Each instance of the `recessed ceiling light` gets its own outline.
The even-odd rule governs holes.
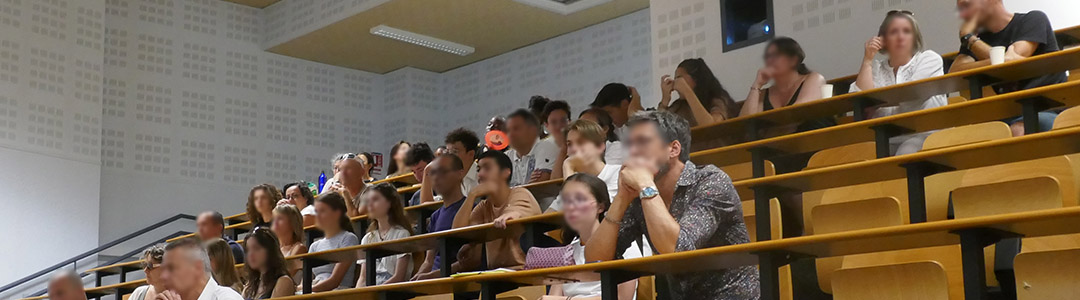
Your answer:
[[[586,9],[605,3],[612,1],[610,0],[515,0],[517,2],[544,9],[564,15],[568,15]]]
[[[461,56],[465,56],[473,53],[475,48],[460,44],[412,32],[383,25],[378,25],[370,29],[370,33],[376,35],[425,47],[454,54]]]

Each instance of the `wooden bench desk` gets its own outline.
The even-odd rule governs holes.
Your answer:
[[[880,104],[893,105],[907,101],[923,100],[932,96],[978,87],[972,95],[973,99],[981,98],[981,87],[997,81],[1011,81],[1080,68],[1080,48],[1075,48],[997,65],[956,72],[915,81],[836,96],[830,98],[784,107],[748,116],[743,116],[711,124],[702,125],[692,128],[691,132],[694,140],[704,141],[735,137],[749,136],[749,140],[755,140],[759,130],[775,125],[797,124],[805,121],[828,117],[848,112],[854,112],[856,121],[864,120],[863,108]]]
[[[412,172],[408,173],[383,179],[374,181],[369,184],[374,185],[382,183],[399,183],[409,185],[420,183],[416,179]]]
[[[464,293],[487,290],[484,299],[493,299],[494,294],[523,285],[541,285],[583,280],[600,280],[609,291],[623,281],[646,275],[716,270],[734,267],[765,264],[774,257],[773,270],[791,260],[802,257],[817,258],[961,244],[965,277],[965,289],[975,293],[985,288],[984,269],[983,245],[999,238],[1014,236],[1034,237],[1076,233],[1080,231],[1080,207],[1047,210],[923,223],[774,240],[697,250],[640,258],[610,261],[571,266],[418,281],[278,298],[284,300],[337,299],[407,299],[415,296],[454,293]],[[777,299],[779,287],[776,282],[762,277],[762,299]],[[771,267],[761,266],[762,273],[766,273]]]

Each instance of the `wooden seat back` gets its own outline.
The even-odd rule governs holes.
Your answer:
[[[782,236],[782,227],[780,205],[779,200],[776,198],[769,199],[771,232],[770,235],[772,239],[780,239]],[[742,207],[743,217],[752,243],[757,241],[756,228],[756,217],[754,201],[750,200],[751,201],[742,201]]]
[[[935,132],[927,137],[922,148],[923,151],[943,148],[1012,137],[1012,132],[1010,128],[1005,122],[995,121],[945,129]]]
[[[865,229],[901,225],[903,221],[899,209],[900,205],[897,199],[890,197],[877,197],[873,198],[818,205],[812,208],[812,212],[808,223],[814,224],[817,234],[822,234],[840,232],[858,229]],[[828,293],[832,293],[832,276],[834,272],[842,267],[843,257],[816,258],[816,270],[819,288]]]
[[[1018,254],[1014,260],[1015,279],[1017,288],[1017,300],[1070,299],[1076,298],[1080,293],[1080,268],[1080,249],[1074,248],[1073,249],[1050,251],[1029,252]]]
[[[1059,181],[1053,177],[1047,176],[1039,176],[1024,179],[960,187],[953,191],[953,202],[956,219],[1038,210],[1058,208],[1062,207],[1062,195]]]
[[[821,150],[816,153],[809,159],[806,169],[818,168],[855,162],[871,160],[876,158],[876,145],[872,142],[866,142]],[[809,222],[812,208],[822,203],[822,198],[827,190],[816,190],[814,191],[807,191],[802,194],[802,217],[804,228],[804,235],[808,235],[813,234],[814,230],[812,222]]]
[[[1073,107],[1061,112],[1057,117],[1054,122],[1052,129],[1055,130],[1059,129],[1072,127],[1080,125],[1080,107]]]
[[[834,300],[863,300],[867,299],[884,300],[907,300],[911,299],[930,300],[946,300],[950,299],[949,289],[944,266],[934,261],[922,261],[912,263],[890,264],[867,267],[853,268],[847,268],[837,271],[833,280]]]
[[[732,181],[738,181],[753,178],[753,170],[751,162],[725,166],[719,168],[726,173],[730,177]],[[764,161],[765,169],[765,176],[771,176],[775,175],[775,166],[771,161]]]

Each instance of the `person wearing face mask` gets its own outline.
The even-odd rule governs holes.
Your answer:
[[[918,23],[910,11],[896,10],[888,13],[879,28],[877,35],[866,42],[864,55],[856,82],[851,87],[852,92],[877,88],[943,75],[943,64],[941,56],[932,50],[924,50],[922,37]],[[926,99],[903,102],[896,106],[869,108],[866,115],[875,118],[947,105],[946,95],[935,95]],[[918,152],[922,147],[922,143],[931,132],[908,135],[890,139],[893,153],[898,155]],[[877,57],[879,53],[884,55]]]
[[[597,123],[587,120],[575,120],[566,129],[568,158],[557,164],[553,176],[568,178],[573,175],[581,173],[596,176],[604,182],[609,196],[614,197],[618,190],[618,175],[622,165],[606,164],[604,160],[604,155],[606,147],[604,131]],[[553,203],[548,207],[548,211],[557,211],[563,207],[561,204],[562,198],[558,196]]]
[[[563,229],[563,240],[571,241],[571,245],[575,264],[585,264],[585,246],[593,235],[594,231],[598,228],[610,203],[606,183],[595,176],[583,173],[577,173],[566,178],[560,192],[561,208],[567,226]],[[600,281],[592,282],[578,282],[552,285],[550,291],[540,300],[588,299],[593,300],[601,299],[602,294]],[[636,299],[637,279],[618,284],[618,300],[629,300]],[[622,258],[626,259],[642,257],[641,248],[633,241],[631,245],[623,252]]]
[[[785,37],[780,37],[769,42],[764,56],[765,66],[758,71],[749,93],[738,116],[746,116],[792,105],[818,100],[822,98],[821,88],[825,83],[824,77],[819,73],[809,70],[804,63],[806,56],[802,48],[795,40]],[[804,131],[824,127],[829,124],[817,124],[809,122],[799,126],[798,131]]]
[[[658,109],[670,111],[689,121],[691,126],[710,124],[732,118],[738,115],[737,107],[730,94],[726,91],[702,58],[683,60],[675,70],[675,76],[665,75],[661,78],[662,96]],[[671,95],[673,91],[679,93],[679,98],[672,102]]]

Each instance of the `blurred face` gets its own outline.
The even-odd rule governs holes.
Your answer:
[[[579,118],[579,119],[592,121],[598,124],[600,124],[599,120],[595,114],[591,113],[583,113]],[[601,128],[603,128],[605,136],[606,136],[611,129],[612,128],[607,128],[606,126],[601,124]]]
[[[430,180],[435,180],[434,187],[437,193],[442,194],[452,194],[454,189],[460,190],[461,181],[465,174],[465,170],[454,170],[452,159],[438,158],[431,163],[435,165],[430,168],[432,179]]]
[[[295,205],[299,208],[302,208],[308,205],[307,201],[302,195],[298,186],[292,186],[285,191],[285,198],[291,201]]]
[[[673,159],[677,159],[681,148],[676,146],[677,142],[666,143],[660,134],[655,124],[649,123],[645,123],[632,127],[627,141],[628,151],[628,156],[635,159],[639,158],[655,163],[656,169],[661,173],[667,170]]]
[[[66,278],[56,278],[51,280],[48,286],[48,293],[49,299],[56,300],[83,300],[87,299],[84,290],[81,285],[76,286],[82,282],[77,283]]]
[[[416,164],[411,166],[408,166],[412,172],[414,177],[419,182],[423,182],[424,178],[424,171],[426,167],[428,164],[428,162],[421,161]]]
[[[196,218],[197,234],[202,241],[206,241],[215,238],[220,238],[223,234],[223,224],[218,224],[210,214],[201,214]]]
[[[279,239],[279,240],[283,237],[289,237],[291,240],[292,232],[292,225],[289,218],[283,214],[275,213],[273,215],[273,220],[271,224],[271,230]]]
[[[187,291],[202,283],[206,280],[203,263],[190,254],[191,249],[178,248],[167,251],[164,255],[162,267],[161,278],[165,285],[170,289],[178,291]]]
[[[479,183],[485,183],[489,181],[506,183],[510,175],[511,171],[510,169],[501,169],[494,158],[485,158],[478,161],[478,171],[477,175]]]
[[[797,57],[789,56],[780,52],[775,45],[770,45],[767,50],[765,56],[765,66],[770,69],[776,74],[780,74],[794,72],[798,64],[798,60]]]
[[[388,199],[378,192],[372,191],[367,193],[367,199],[368,213],[371,217],[378,218],[387,216],[391,205]]]
[[[570,121],[569,116],[566,111],[559,110],[555,110],[550,113],[547,118],[545,123],[545,127],[548,133],[553,134],[561,134],[564,129],[568,126]]]
[[[696,83],[694,79],[689,73],[687,73],[685,69],[681,68],[677,68],[675,71],[675,75],[674,79],[678,80],[680,78],[686,81],[690,88],[693,89],[696,87]],[[684,96],[680,94],[680,98],[684,98]]]
[[[143,270],[146,276],[148,284],[152,285],[156,285],[160,286],[161,282],[161,274],[163,269],[162,266],[162,262],[158,261],[153,261],[151,258],[146,261],[149,265],[144,266]]]
[[[373,162],[368,160],[366,156],[362,155],[360,155],[355,158],[361,163],[361,167],[359,171],[363,173],[366,176],[368,172],[368,169],[372,167]]]
[[[604,208],[599,205],[596,199],[590,191],[589,187],[583,183],[575,181],[571,181],[565,183],[560,194],[562,199],[562,210],[565,219],[570,228],[578,232],[591,231],[594,225],[598,222],[597,217]]]
[[[600,159],[604,156],[604,152],[606,145],[602,144],[598,145],[582,136],[579,132],[573,130],[568,132],[567,137],[567,154],[572,155],[579,156],[591,159]]]
[[[410,145],[406,143],[401,143],[403,144],[400,144],[397,150],[393,155],[393,159],[398,162],[403,161],[405,158],[410,148]]]
[[[456,156],[465,164],[470,164],[474,160],[475,156],[475,150],[470,151],[466,150],[465,146],[460,142],[454,142],[446,144],[446,148],[448,153]]]
[[[254,205],[257,211],[265,215],[271,213],[277,200],[278,199],[272,199],[270,193],[269,193],[262,189],[258,189],[253,192]]]
[[[507,132],[510,142],[511,147],[520,151],[529,151],[532,145],[538,137],[538,129],[527,122],[521,117],[514,117],[507,120]]]
[[[317,201],[314,206],[316,211],[316,225],[320,228],[333,228],[340,229],[339,226],[338,220],[342,212],[338,211],[334,211],[330,206],[324,203]]]
[[[362,185],[367,175],[360,158],[363,156],[358,156],[357,159],[348,159],[341,161],[338,165],[340,174],[338,177],[342,184],[348,186]]]
[[[1000,0],[957,0],[957,10],[960,18],[966,21],[970,20],[976,16],[981,14],[984,15],[989,15],[994,7],[992,4],[997,4],[995,2]]]
[[[245,263],[253,269],[261,271],[264,267],[268,256],[267,249],[260,244],[253,238],[247,238],[245,244]],[[275,249],[273,251],[279,251],[281,250]]]
[[[914,40],[914,26],[910,21],[902,17],[896,17],[891,20],[883,38],[885,42],[885,48],[890,54],[911,56],[913,54]]]
[[[629,103],[628,101],[622,101],[619,106],[609,106],[601,107],[601,109],[608,113],[611,117],[613,122],[616,126],[620,126],[626,123],[629,117],[628,113]]]

